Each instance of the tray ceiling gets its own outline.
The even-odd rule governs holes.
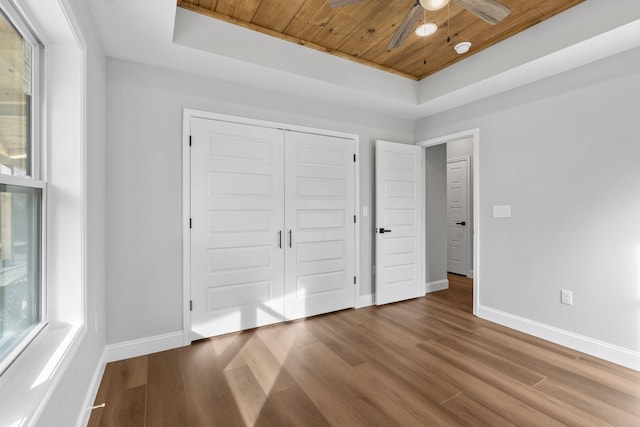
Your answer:
[[[490,25],[453,2],[439,11],[426,11],[416,25],[426,22],[434,22],[440,27],[434,35],[427,37],[417,37],[412,31],[400,48],[387,49],[387,45],[409,10],[415,4],[415,0],[370,0],[333,9],[326,0],[178,0],[179,7],[331,54],[412,79],[420,80],[574,6],[585,0],[500,0],[502,4],[510,8],[512,12],[502,21],[495,25]],[[456,44],[465,41],[472,43],[469,53],[458,55],[453,48]]]

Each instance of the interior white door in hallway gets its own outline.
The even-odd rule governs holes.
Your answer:
[[[447,162],[447,212],[448,234],[447,263],[447,268],[449,272],[466,276],[468,273],[468,235],[467,231],[469,226],[468,209],[468,159]]]
[[[355,211],[354,200],[354,144],[352,140],[322,135],[286,131],[285,136],[285,226],[287,243],[285,253],[286,276],[285,281],[285,319],[290,320],[352,307],[355,303],[354,272]]]
[[[423,153],[421,147],[376,140],[376,283],[375,296],[377,305],[423,296],[423,276],[422,272],[423,258],[422,244],[423,216]]]
[[[247,124],[193,118],[191,122],[190,175],[191,228],[190,233],[190,267],[191,317],[191,340],[197,339],[355,306],[354,212],[354,141],[331,136],[309,134]]]
[[[192,302],[191,325],[193,340],[283,321],[284,317],[284,139],[282,130],[201,119],[192,119],[191,124],[191,279],[191,296]]]

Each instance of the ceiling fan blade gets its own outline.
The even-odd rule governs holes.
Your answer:
[[[360,3],[366,0],[329,0],[329,4],[331,8],[336,8],[352,4]]]
[[[424,10],[417,1],[416,3],[409,11],[400,25],[398,29],[389,43],[386,49],[392,49],[401,46],[408,36],[413,30],[417,22],[423,14]]]
[[[495,0],[451,0],[455,3],[459,5],[491,25],[495,25],[506,17],[511,11],[509,8],[501,4]]]

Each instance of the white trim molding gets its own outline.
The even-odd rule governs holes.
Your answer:
[[[91,408],[96,398],[105,369],[106,365],[106,347],[102,353],[98,362],[87,391],[87,395],[83,401],[82,410],[79,415],[78,419],[76,423],[76,427],[82,427],[87,426],[91,415]]]
[[[182,160],[182,169],[183,173],[182,182],[183,207],[182,212],[182,273],[183,277],[182,282],[183,302],[182,306],[183,328],[183,346],[191,345],[191,313],[190,309],[191,299],[191,240],[190,229],[191,207],[191,151],[190,147],[191,141],[191,120],[197,113],[185,108],[183,111]]]
[[[443,279],[445,280],[441,280],[429,282],[425,284],[425,294],[442,290],[448,289],[449,287],[449,283],[448,279]]]
[[[478,317],[563,346],[591,355],[640,372],[640,353],[618,346],[548,325],[488,307],[479,305]]]
[[[177,331],[175,332],[159,335],[118,343],[107,345],[105,350],[106,354],[106,362],[110,362],[117,361],[163,351],[169,350],[184,346],[183,337],[183,331]]]

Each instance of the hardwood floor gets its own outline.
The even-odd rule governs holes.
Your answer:
[[[425,297],[385,306],[343,311],[299,321],[204,340],[187,347],[107,364],[95,404],[106,403],[106,407],[93,411],[89,426],[455,426],[548,426],[563,425],[586,426],[640,426],[640,373],[586,355],[476,318],[471,315],[472,285],[466,277],[450,276],[450,289],[430,294]]]

